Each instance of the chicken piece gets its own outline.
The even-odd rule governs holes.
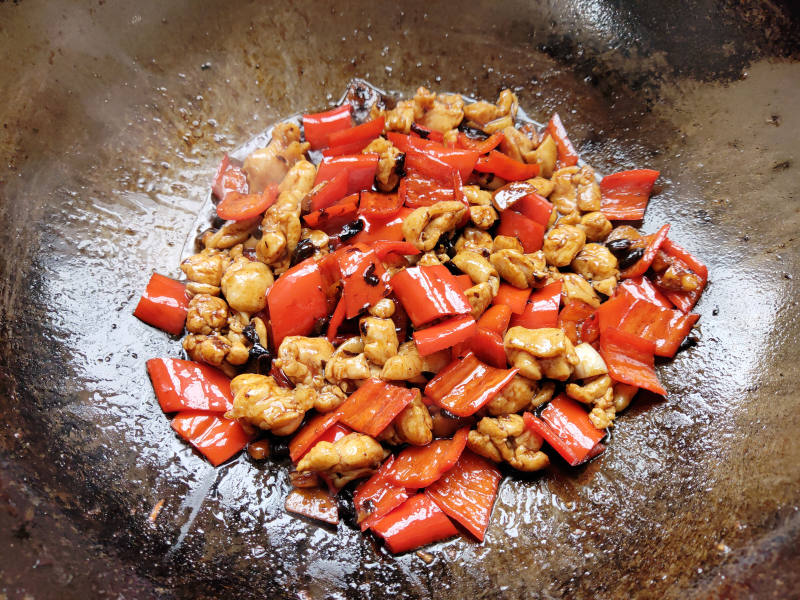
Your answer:
[[[511,249],[506,249],[493,252],[490,258],[491,263],[503,279],[513,286],[522,289],[533,287],[541,287],[547,277],[546,265],[543,253],[539,252],[526,255]]]
[[[228,328],[227,337],[231,344],[231,347],[226,357],[226,361],[233,365],[243,365],[249,360],[250,356],[249,350],[252,344],[244,333],[245,328],[249,325],[250,319],[248,314],[243,312],[230,309],[228,319]]]
[[[416,263],[417,266],[431,266],[440,265],[443,263],[435,252],[431,251],[420,255]]]
[[[492,250],[493,243],[491,235],[476,228],[467,227],[462,232],[455,244],[456,253],[467,251],[473,252],[485,257],[488,257]]]
[[[595,243],[590,243],[585,245],[571,263],[572,269],[589,281],[595,290],[607,296],[611,296],[616,288],[619,272],[617,258],[603,245]]]
[[[588,281],[580,275],[573,273],[565,273],[561,275],[562,287],[562,296],[564,304],[574,300],[579,300],[586,303],[595,308],[601,305],[601,300]]]
[[[379,157],[378,165],[375,179],[377,183],[377,187],[384,192],[390,192],[396,188],[404,171],[404,166],[405,154],[396,147],[388,140],[382,137],[378,137],[363,149],[362,153],[377,153]]]
[[[602,212],[598,211],[594,211],[585,214],[581,217],[580,222],[577,226],[585,232],[587,240],[594,242],[603,241],[613,229],[612,224]]]
[[[527,180],[525,182],[534,188],[535,193],[547,198],[551,195],[555,187],[554,183],[551,179],[547,179],[541,176],[538,176]]]
[[[316,260],[320,259],[329,254],[330,254],[331,240],[329,235],[323,231],[311,229],[303,227],[300,234],[300,240],[295,249],[295,257],[299,253],[311,250],[313,254],[303,256],[312,257]]]
[[[463,118],[464,114],[463,110],[464,106],[463,98],[457,94],[435,94],[420,86],[414,97],[415,115],[416,120],[424,126],[432,130],[444,133],[458,126]]]
[[[593,169],[588,166],[579,167],[573,166],[560,169],[553,174],[552,178],[555,186],[550,198],[559,213],[566,214],[578,210],[585,212],[599,211],[601,207],[601,195],[599,186],[596,182]]]
[[[425,446],[433,440],[433,423],[431,415],[428,409],[422,401],[418,391],[411,403],[403,409],[387,428],[380,434],[379,439],[393,445],[398,445],[406,443],[418,446]]]
[[[273,284],[274,280],[269,267],[260,262],[250,260],[244,257],[240,257],[231,265],[227,269],[221,280],[221,290],[231,308],[235,310],[251,314],[266,308],[266,291]]]
[[[334,385],[326,384],[321,387],[318,391],[314,401],[314,409],[321,413],[325,413],[330,412],[338,408],[347,398],[347,394],[339,387]]]
[[[274,362],[275,367],[281,369],[288,378],[296,385],[303,384],[319,390],[325,385],[324,371],[327,363],[331,360],[334,353],[334,347],[327,339],[320,337],[288,336],[283,339],[278,350],[278,355]]]
[[[499,275],[497,269],[493,266],[491,262],[478,253],[465,250],[456,254],[452,259],[453,264],[459,269],[470,277],[474,284],[488,283],[491,287],[492,297],[497,294],[499,287]]]
[[[454,230],[466,215],[467,208],[463,203],[455,201],[442,201],[427,207],[418,208],[408,215],[404,220],[402,228],[405,240],[411,243],[424,253],[433,249],[437,244],[441,235],[447,232]]]
[[[601,375],[608,373],[608,369],[604,360],[597,350],[589,343],[584,342],[575,346],[575,351],[579,358],[579,362],[576,366],[573,373],[573,377],[577,379],[586,379]]]
[[[275,126],[272,133],[272,138],[267,147],[255,150],[244,160],[243,169],[247,177],[249,190],[252,193],[261,193],[268,185],[278,183],[282,181],[291,167],[303,158],[310,145],[300,142],[300,128],[296,123],[286,122]]]
[[[613,404],[613,391],[611,378],[607,375],[600,375],[593,378],[585,379],[583,385],[575,383],[569,383],[566,387],[566,392],[568,396],[582,403],[591,405],[597,403],[602,400],[604,405],[609,405]]]
[[[388,453],[379,443],[370,436],[359,433],[351,433],[332,443],[324,441],[319,442],[312,447],[300,461],[297,466],[297,472],[308,472],[325,473],[338,489],[351,481],[372,474],[380,465]]]
[[[191,333],[208,335],[214,331],[219,331],[227,324],[228,312],[228,306],[223,299],[207,294],[197,294],[190,300],[188,310],[186,321],[186,329]]]
[[[493,252],[497,252],[501,250],[510,250],[522,254],[524,253],[524,249],[520,241],[514,237],[502,235],[498,235],[494,238],[491,251]],[[495,263],[495,268],[497,268],[500,273],[501,277],[503,276],[496,264]]]
[[[673,258],[659,249],[651,265],[651,267],[656,274],[655,283],[660,287],[666,290],[687,292],[696,290],[702,284],[702,280],[696,273],[680,264],[675,262]]]
[[[211,230],[204,233],[201,237],[201,242],[206,249],[228,249],[244,242],[249,238],[258,225],[259,217],[255,217],[250,219],[238,221],[228,221],[221,226],[217,231]]]
[[[471,206],[492,206],[492,194],[476,185],[465,185],[462,189],[465,197]]]
[[[380,376],[382,379],[394,381],[406,380],[410,380],[420,376],[423,372],[424,362],[413,340],[400,345],[397,354],[391,357],[384,363]]]
[[[554,211],[558,216],[557,220],[559,225],[565,225],[578,226],[581,221],[581,213],[576,209],[564,215],[560,215],[558,211]]]
[[[231,348],[231,344],[227,337],[219,332],[213,332],[207,335],[201,334],[190,334],[185,336],[182,341],[182,346],[189,356],[191,360],[198,362],[204,362],[213,366],[222,367],[226,357]]]
[[[515,414],[511,414],[497,418],[484,417],[479,423],[476,430],[471,430],[468,435],[467,446],[474,452],[495,462],[505,461],[517,470],[529,472],[542,469],[549,465],[549,460],[546,454],[540,451],[543,442],[542,438],[525,428],[522,416]]]
[[[383,319],[387,319],[393,316],[395,312],[395,304],[390,298],[383,298],[369,307],[368,311],[370,315]]]
[[[399,101],[396,106],[391,110],[384,112],[385,120],[385,131],[397,131],[408,134],[415,119],[415,113],[414,102],[411,100]],[[376,118],[381,115],[375,111],[371,111],[371,118]]]
[[[629,406],[630,403],[638,391],[638,387],[618,382],[614,386],[614,392],[613,401],[615,412],[618,413],[622,411]]]
[[[364,353],[364,341],[359,337],[353,337],[346,341],[337,348],[325,367],[325,377],[329,382],[337,385],[348,380],[357,380],[369,378],[371,374],[370,366]]]
[[[520,411],[529,407],[534,396],[538,390],[538,386],[537,382],[526,378],[518,374],[512,380],[496,397],[486,404],[486,408],[488,413],[493,416],[512,414]]]
[[[538,390],[534,395],[530,402],[530,411],[543,405],[551,400],[555,394],[556,384],[552,381],[541,381]]]
[[[465,291],[465,295],[472,309],[470,313],[473,318],[477,320],[488,308],[496,294],[493,290],[492,284],[488,282],[483,282],[469,288]]]
[[[526,134],[512,126],[503,128],[504,137],[500,144],[500,151],[511,158],[520,162],[526,162],[526,157],[530,152],[534,150],[535,142]]]
[[[497,106],[485,101],[477,101],[477,102],[466,104],[463,109],[464,117],[468,120],[480,126],[481,126],[501,116]]]
[[[639,240],[643,237],[641,235],[634,227],[627,225],[621,225],[614,228],[607,236],[605,242],[608,243],[615,240],[621,239],[625,239],[634,241]]]
[[[219,286],[224,272],[230,262],[228,251],[209,248],[189,257],[182,262],[180,267],[189,280],[190,284],[194,283],[200,285],[194,293],[205,293],[216,297],[220,292]]]
[[[585,244],[586,238],[585,233],[580,229],[572,225],[566,225],[558,224],[545,235],[543,246],[543,251],[548,264],[558,267],[563,267],[569,265]]]
[[[570,340],[566,336],[562,330],[557,328],[549,328],[529,329],[517,326],[509,329],[506,333],[504,343],[508,360],[511,365],[518,368],[520,374],[530,379],[539,380],[544,376],[549,378],[563,381],[569,378],[575,366],[579,363],[579,359]]]
[[[359,325],[364,341],[364,352],[367,358],[376,365],[383,366],[387,360],[398,353],[399,342],[394,322],[390,319],[385,319],[373,317],[365,317],[360,320]]]
[[[498,218],[498,214],[492,206],[471,206],[469,210],[470,220],[475,227],[482,230],[487,230],[491,228]]]
[[[548,179],[552,177],[555,170],[557,158],[557,146],[553,137],[548,134],[544,137],[542,141],[536,149],[525,154],[525,162],[533,164],[538,164],[540,168],[539,175],[540,177]]]
[[[295,432],[302,422],[306,412],[314,406],[316,393],[310,386],[300,385],[293,389],[281,387],[272,376],[252,374],[242,374],[231,380],[231,391],[234,396],[233,408],[225,414],[227,418],[238,419],[262,429],[271,431],[276,435],[286,436]]]

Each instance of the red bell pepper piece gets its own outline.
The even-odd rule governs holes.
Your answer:
[[[346,302],[343,295],[339,300],[329,322],[326,334],[326,337],[330,343],[337,337],[338,331],[345,319],[346,309]]]
[[[507,283],[501,283],[499,289],[498,294],[493,298],[492,305],[505,305],[509,307],[514,314],[521,314],[525,309],[531,292],[531,288],[519,289]]]
[[[373,242],[381,240],[386,241],[401,241],[405,239],[402,230],[403,221],[413,210],[409,208],[401,207],[396,216],[388,220],[362,214],[359,217],[363,224],[363,229],[356,236],[352,238],[351,243],[364,243],[369,244]]]
[[[359,213],[382,219],[390,219],[398,213],[403,204],[402,200],[398,194],[391,194],[366,191],[361,192],[360,208]]]
[[[466,293],[467,290],[474,286],[473,282],[469,275],[464,274],[460,275],[455,275],[454,279],[457,286],[462,292]]]
[[[494,133],[484,140],[479,140],[471,138],[463,132],[458,132],[458,146],[465,149],[476,150],[480,155],[485,154],[496,148],[505,138],[503,131],[499,131]]]
[[[403,178],[400,182],[398,189],[398,198],[404,205],[414,209],[425,206],[429,206],[442,201],[453,201],[455,196],[452,188],[444,186],[435,180],[422,177],[412,173]]]
[[[469,314],[450,318],[434,325],[414,332],[413,339],[420,354],[424,356],[453,346],[470,338],[477,333],[477,326],[475,321]]]
[[[596,309],[587,303],[579,300],[572,300],[563,307],[558,316],[558,326],[562,329],[573,344],[585,342],[591,343],[597,339],[585,339],[583,326],[595,313]]]
[[[335,177],[340,172],[345,171],[348,175],[348,182],[347,193],[352,194],[372,188],[379,158],[379,154],[370,153],[366,154],[351,154],[324,158],[318,168],[314,185],[316,186]]]
[[[375,119],[353,127],[335,132],[329,135],[328,141],[329,149],[339,146],[357,143],[362,143],[365,145],[379,136],[383,131],[386,119],[382,116]]]
[[[248,185],[246,176],[241,168],[231,164],[229,156],[225,155],[223,158],[212,183],[212,192],[219,200],[223,199],[228,192],[235,191],[244,194],[248,193]]]
[[[392,484],[385,475],[392,465],[394,457],[390,456],[377,471],[367,480],[359,484],[353,496],[356,513],[356,519],[360,526],[362,531],[364,531],[407,500],[409,496],[406,488]]]
[[[643,388],[664,396],[666,392],[659,382],[654,369],[654,361],[655,343],[630,333],[614,328],[608,328],[601,332],[599,352],[605,361],[609,371],[609,375],[616,381]]]
[[[528,329],[547,328],[553,328],[557,326],[561,296],[562,281],[556,281],[532,292],[526,306],[525,311],[521,314],[512,316],[510,326],[520,326]]]
[[[547,227],[551,217],[554,207],[547,199],[534,192],[531,192],[521,197],[518,201],[511,205],[510,209],[520,213],[537,223],[543,227]]]
[[[318,488],[298,488],[290,491],[286,498],[284,506],[286,511],[335,525],[339,523],[338,510],[338,504],[336,500],[329,491]]]
[[[302,120],[305,137],[312,149],[318,149],[323,148],[329,145],[329,138],[333,133],[351,128],[352,124],[351,111],[351,107],[348,103],[327,111],[312,114],[304,115]]]
[[[426,494],[415,494],[396,509],[372,525],[372,530],[379,536],[385,540],[387,546],[392,553],[399,553],[414,549],[458,534],[458,530],[442,510]]]
[[[513,210],[504,210],[500,216],[500,223],[497,229],[497,235],[502,235],[517,238],[522,245],[525,253],[532,253],[541,249],[543,244],[544,231],[544,226],[531,219],[524,215]]]
[[[689,312],[694,306],[702,294],[708,279],[708,268],[689,252],[668,238],[667,238],[662,245],[660,249],[664,252],[680,267],[686,270],[690,270],[700,277],[701,283],[696,290],[688,291],[675,291],[663,289],[664,293],[675,306],[685,313]],[[658,277],[655,282],[658,286]]]
[[[492,306],[486,310],[480,318],[477,324],[479,328],[493,332],[502,336],[508,328],[512,315],[512,311],[510,307],[502,304]]]
[[[601,192],[601,211],[610,220],[640,220],[644,218],[645,212],[655,180],[660,176],[658,171],[646,169],[640,169],[615,173],[604,177],[599,184]]]
[[[670,225],[666,224],[655,233],[644,237],[647,241],[647,245],[641,258],[635,263],[620,273],[620,278],[627,278],[638,277],[644,274],[653,262],[658,251],[666,239]]]
[[[507,181],[517,181],[531,178],[537,176],[540,168],[538,164],[528,164],[515,160],[496,150],[491,150],[488,155],[480,157],[474,167],[475,171],[487,173],[492,173]]]
[[[425,395],[429,397],[439,406],[460,417],[470,416],[491,400],[512,380],[518,369],[499,369],[485,364],[478,360],[473,353],[468,353],[463,359],[454,361],[438,373],[426,386]]]
[[[406,168],[412,172],[416,172],[425,177],[436,179],[446,182],[446,173],[452,169],[457,170],[463,179],[469,176],[474,167],[479,155],[479,151],[446,147],[439,143],[431,140],[427,140],[394,132],[389,132],[386,137],[399,149],[406,154]]]
[[[278,196],[278,185],[268,185],[261,194],[244,194],[237,191],[231,191],[227,193],[222,201],[217,205],[216,210],[219,217],[223,219],[237,221],[245,220],[253,218],[259,215],[268,209],[276,200]]]
[[[144,292],[139,301],[133,314],[138,318],[148,324],[174,335],[180,335],[183,331],[188,310],[189,301],[184,284],[159,274],[153,273]]]
[[[336,411],[340,416],[339,421],[356,431],[375,437],[381,433],[402,410],[410,403],[419,392],[415,390],[393,385],[377,379],[369,379],[360,388],[350,395]]]
[[[313,446],[324,433],[338,422],[340,417],[339,413],[335,411],[316,415],[307,422],[295,435],[289,443],[289,451],[291,460],[296,464]]]
[[[672,308],[673,304],[669,300],[645,275],[640,277],[626,279],[619,284],[616,290],[615,294],[626,292],[635,298],[645,300],[651,303],[664,308]]]
[[[597,454],[599,442],[604,437],[605,432],[596,428],[589,419],[587,411],[577,402],[560,393],[541,412],[541,418],[526,412],[523,416],[526,427],[530,430],[544,438],[571,466],[576,466]]]
[[[442,143],[444,138],[443,132],[433,130],[415,122],[410,126],[410,134],[419,138],[435,142]]]
[[[339,230],[342,226],[355,220],[357,217],[359,202],[359,194],[351,194],[332,205],[314,212],[307,214],[303,218],[307,226],[316,229],[321,229],[327,233],[331,234]]]
[[[462,525],[480,541],[483,541],[502,476],[497,466],[488,460],[465,449],[454,467],[428,488],[425,493],[450,517]]]
[[[372,244],[373,250],[380,260],[384,260],[391,255],[408,256],[416,255],[420,253],[419,249],[411,243],[402,241],[377,241]]]
[[[171,426],[176,432],[202,454],[215,466],[224,462],[242,450],[253,437],[247,433],[237,421],[225,418],[221,415],[197,411],[181,411],[172,419]]]
[[[443,265],[434,265],[409,268],[395,274],[390,281],[390,286],[408,314],[415,327],[419,327],[436,319],[449,316],[469,314],[472,310],[464,294],[459,287],[453,275]]]
[[[565,128],[558,114],[554,113],[549,122],[546,129],[548,133],[552,136],[557,145],[558,159],[563,166],[573,166],[577,164],[578,158],[578,154],[569,139]]]
[[[452,360],[461,359],[472,351],[477,359],[493,367],[504,370],[507,366],[507,359],[502,335],[490,330],[479,328],[476,333],[469,339],[453,348]]]
[[[273,337],[273,343],[276,349],[287,335],[307,335],[312,332],[317,321],[328,315],[328,303],[319,266],[313,259],[309,258],[282,274],[268,291],[267,298]]]
[[[221,371],[209,365],[178,359],[163,358],[165,359],[151,359],[146,362],[146,367],[159,403],[165,414],[185,410],[191,410],[223,413],[233,408],[233,396],[230,389],[230,379]]]
[[[328,207],[345,197],[347,193],[348,183],[348,175],[347,171],[342,170],[335,175],[330,179],[324,182],[321,187],[311,195],[310,211],[315,212]]]
[[[339,267],[343,280],[343,290],[342,295],[345,300],[347,319],[355,317],[366,307],[373,305],[389,293],[386,271],[372,249],[365,245],[355,245],[346,248],[339,256]]]
[[[387,480],[396,485],[414,489],[424,488],[436,481],[456,464],[466,445],[469,428],[463,427],[457,431],[452,439],[441,439],[435,440],[425,446],[410,446],[402,450],[386,473]]]

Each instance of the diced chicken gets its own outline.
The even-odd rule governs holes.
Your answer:
[[[478,424],[477,429],[469,432],[467,444],[470,450],[495,462],[506,462],[516,469],[528,472],[539,470],[548,466],[549,460],[546,454],[540,451],[543,442],[542,438],[525,428],[523,418],[515,413],[497,418],[484,417]]]
[[[353,480],[371,475],[378,467],[388,453],[378,442],[371,437],[360,433],[351,433],[332,443],[324,441],[319,442],[312,447],[300,461],[297,466],[297,472],[313,472],[326,474],[338,489]]]
[[[235,377],[231,382],[231,391],[234,396],[233,409],[226,414],[229,418],[240,419],[256,427],[271,431],[277,435],[289,435],[298,429],[307,411],[313,407],[316,394],[312,388],[302,385],[290,389],[279,386],[273,377],[253,374],[245,374]]]

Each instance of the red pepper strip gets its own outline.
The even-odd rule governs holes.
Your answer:
[[[457,431],[452,439],[441,439],[435,440],[425,446],[410,446],[401,451],[392,465],[387,471],[386,476],[387,480],[396,485],[415,489],[424,488],[437,480],[456,464],[466,445],[469,427],[463,427]]]
[[[672,308],[673,304],[668,299],[646,276],[635,278],[630,278],[621,282],[617,288],[615,294],[619,294],[623,291],[638,299],[646,300],[651,303],[664,308]],[[664,249],[663,243],[661,250]]]
[[[193,410],[224,413],[233,407],[233,396],[230,389],[230,379],[221,371],[209,365],[177,359],[164,358],[166,359],[151,359],[146,362],[146,367],[159,403],[165,414],[185,410]]]
[[[237,221],[250,219],[259,215],[265,211],[274,204],[278,196],[278,186],[273,184],[266,187],[264,191],[260,194],[244,194],[237,191],[231,191],[227,193],[222,201],[217,205],[216,210],[219,217],[223,219]]]
[[[351,194],[372,188],[378,163],[379,155],[374,153],[354,154],[332,157],[323,159],[318,168],[314,186],[331,179],[337,174],[343,171],[348,172],[348,180],[347,193]]]
[[[324,442],[322,441],[333,443],[349,434],[354,433],[352,429],[340,423],[335,423],[335,424],[322,433],[315,443]]]
[[[248,435],[237,421],[224,418],[220,415],[197,411],[181,411],[172,419],[171,426],[176,432],[202,454],[215,466],[224,462],[243,449],[254,436]]]
[[[615,173],[604,177],[599,184],[601,192],[601,211],[610,220],[640,220],[644,218],[645,212],[655,180],[660,176],[658,171],[646,169],[640,169]]]
[[[469,176],[474,167],[479,155],[479,151],[445,147],[440,143],[393,132],[388,132],[387,137],[395,146],[406,154],[406,166],[408,170],[417,172],[424,176],[445,182],[442,173],[451,169],[457,169],[463,180]]]
[[[551,217],[554,207],[547,199],[534,192],[523,196],[509,208],[514,211],[519,212],[543,227],[547,227]]]
[[[442,143],[444,138],[443,132],[433,130],[416,122],[411,124],[410,134],[419,138],[435,142]]]
[[[413,332],[413,339],[420,354],[425,356],[453,346],[470,338],[477,333],[477,326],[475,321],[469,314],[450,318],[435,325]]]
[[[478,327],[498,334],[502,336],[508,328],[512,316],[512,312],[511,308],[502,304],[492,306],[486,310],[477,322]]]
[[[412,173],[401,179],[398,189],[398,197],[402,204],[414,209],[425,206],[430,206],[438,202],[454,200],[454,190],[439,183],[435,180],[423,177]]]
[[[558,315],[558,325],[574,345],[583,342],[590,342],[595,340],[584,340],[582,326],[591,316],[595,314],[596,309],[587,303],[579,300],[572,300],[565,305]]]
[[[388,277],[383,266],[373,250],[367,246],[359,244],[345,248],[343,253],[339,257],[339,266],[343,279],[343,290],[342,295],[345,301],[347,319],[355,317],[366,307],[373,305],[389,293],[389,289],[386,281]]]
[[[330,413],[319,414],[310,419],[295,435],[289,443],[289,451],[291,460],[296,464],[313,446],[321,436],[325,432],[338,422],[340,415],[336,412],[328,412]]]
[[[514,314],[521,314],[525,309],[531,292],[531,288],[519,289],[507,283],[501,283],[499,289],[498,294],[493,298],[492,305],[505,305],[509,307]]]
[[[512,316],[510,324],[512,327],[519,326],[529,329],[546,328],[557,328],[561,295],[562,281],[556,281],[532,292],[528,300],[525,311],[521,314]]]
[[[308,214],[303,217],[306,225],[314,229],[320,229],[330,234],[335,232],[341,228],[344,224],[354,221],[357,217],[359,202],[359,194],[352,194],[340,200],[333,205]]]
[[[487,173],[492,173],[507,181],[517,181],[531,178],[537,176],[540,168],[538,164],[528,164],[517,161],[493,149],[485,156],[480,157],[474,167],[475,171]]]
[[[666,392],[657,379],[654,367],[654,358],[655,344],[636,335],[614,328],[608,328],[601,332],[599,351],[609,370],[609,375],[616,381],[643,388],[664,396]]]
[[[408,174],[413,175],[437,182],[441,185],[449,187],[451,184],[451,175],[453,168],[438,158],[415,150],[411,150],[405,154],[405,167]]]
[[[363,143],[365,145],[376,138],[382,133],[385,123],[385,118],[382,116],[375,119],[353,127],[335,132],[328,137],[329,150],[339,146],[358,143]]]
[[[134,311],[133,315],[148,324],[174,335],[180,335],[183,331],[188,309],[189,302],[184,284],[159,274],[153,273]]]
[[[323,148],[329,145],[329,138],[333,133],[351,128],[352,124],[351,113],[351,107],[348,103],[331,110],[312,114],[304,115],[302,120],[305,137],[312,149],[318,149]]]
[[[465,450],[454,467],[426,490],[426,494],[451,518],[457,521],[462,525],[480,541],[483,541],[502,476],[496,465],[484,458],[469,451]]]
[[[379,259],[384,260],[391,255],[412,256],[420,253],[419,249],[409,242],[399,241],[377,241],[372,244],[372,247]]]
[[[532,253],[541,249],[543,244],[544,231],[544,226],[534,221],[523,214],[510,210],[504,210],[500,216],[500,224],[497,229],[497,235],[502,235],[517,238],[522,245],[525,253]]]
[[[470,138],[463,132],[459,132],[458,137],[458,144],[461,148],[475,150],[479,152],[479,154],[485,154],[496,148],[505,138],[503,131],[498,131],[493,134],[484,140],[478,140]]]
[[[439,406],[460,417],[470,416],[491,400],[512,380],[518,369],[500,369],[489,366],[478,360],[473,353],[469,353],[462,360],[453,362],[438,373],[426,386],[425,393]]]
[[[366,191],[362,191],[361,196],[359,213],[383,219],[390,219],[398,213],[403,204],[403,200],[399,196],[399,194],[390,194]]]
[[[272,340],[275,348],[278,348],[284,337],[291,335],[306,335],[312,332],[317,320],[328,316],[328,305],[320,269],[313,259],[309,258],[282,274],[269,289],[267,297],[273,336]]]
[[[575,401],[562,394],[551,401],[541,412],[541,419],[526,411],[523,416],[526,428],[543,437],[571,466],[575,466],[589,459],[596,450],[600,440],[604,437],[605,432],[596,428],[591,422],[585,409]]]
[[[466,293],[467,290],[474,286],[473,282],[469,275],[463,274],[454,276],[455,281],[457,286],[462,292]]]
[[[372,525],[372,530],[379,536],[385,540],[387,546],[392,553],[399,553],[414,549],[458,534],[456,527],[439,507],[425,494],[417,494],[406,501],[396,509]]]
[[[322,150],[322,154],[324,158],[329,158],[347,155],[360,154],[371,141],[367,140],[362,141],[357,141],[346,144],[340,145]]]
[[[229,192],[234,191],[246,194],[248,190],[247,178],[241,168],[230,164],[229,156],[225,155],[222,160],[212,183],[212,192],[220,201]]]
[[[693,272],[700,277],[701,283],[696,290],[688,291],[675,291],[664,289],[665,294],[675,306],[685,313],[689,312],[694,306],[702,294],[708,279],[708,268],[689,252],[674,242],[667,238],[661,246],[661,250],[669,256],[682,267]],[[655,284],[658,285],[657,279]]]
[[[356,513],[356,519],[363,531],[368,528],[408,499],[408,493],[406,489],[392,483],[385,477],[395,458],[391,455],[374,474],[367,480],[359,484],[354,493],[353,497]]]
[[[659,249],[667,238],[670,225],[666,224],[655,233],[644,237],[648,238],[648,244],[641,258],[635,263],[620,273],[620,278],[629,278],[641,276],[645,273],[652,263]]]
[[[554,113],[547,126],[546,130],[553,138],[556,143],[558,152],[558,158],[563,166],[573,166],[577,164],[578,158],[578,154],[569,139],[565,128],[558,114]]]
[[[323,183],[323,184],[311,197],[310,211],[313,212],[326,208],[334,204],[341,199],[347,194],[348,180],[348,175],[347,171],[342,170],[331,178]]]
[[[395,274],[390,281],[390,286],[408,314],[415,327],[419,327],[436,319],[449,316],[469,314],[472,309],[453,275],[443,265],[434,265],[409,268]]]
[[[591,344],[597,348],[596,343],[599,339],[600,334],[599,325],[599,321],[597,317],[597,312],[595,311],[592,315],[583,321],[580,326],[579,338],[581,342],[586,342]]]
[[[395,217],[388,220],[377,218],[370,215],[360,215],[359,218],[364,225],[362,231],[352,238],[351,243],[364,243],[368,244],[379,240],[390,241],[401,241],[405,239],[402,230],[403,221],[413,210],[402,206]]]
[[[336,411],[340,416],[339,421],[347,425],[356,431],[375,437],[382,432],[401,411],[410,403],[419,392],[415,389],[410,389],[387,383],[377,379],[369,379],[351,395],[345,401]]]
[[[507,360],[502,336],[494,331],[478,328],[477,332],[469,339],[453,348],[453,352],[451,354],[452,360],[461,359],[471,352],[481,361],[493,367],[504,369],[507,367]]]
[[[285,501],[285,510],[292,513],[299,514],[306,517],[335,525],[339,523],[338,510],[338,504],[334,497],[328,491],[318,488],[298,488],[289,492]]]

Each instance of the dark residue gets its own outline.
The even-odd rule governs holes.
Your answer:
[[[366,283],[371,286],[376,286],[380,283],[380,279],[375,275],[375,270],[376,268],[374,262],[368,266],[363,275],[363,278]]]
[[[305,238],[299,241],[292,255],[290,266],[294,266],[307,259],[313,256],[316,250],[316,248],[310,238]]]
[[[358,219],[345,225],[336,237],[343,242],[348,240],[356,235],[364,229],[364,221]]]

